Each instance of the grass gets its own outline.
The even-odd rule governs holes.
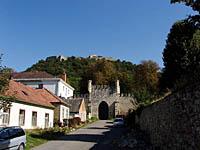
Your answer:
[[[26,150],[30,150],[32,148],[40,145],[47,142],[48,140],[41,138],[32,137],[28,131],[27,133],[26,136],[27,134],[27,139]]]
[[[63,127],[64,128],[58,127],[53,127],[55,128],[43,129],[38,129],[30,130],[26,130],[27,140],[27,142],[26,149],[29,150],[34,147],[38,146],[49,141],[50,140],[55,140],[59,137],[65,135],[71,131],[71,128]]]

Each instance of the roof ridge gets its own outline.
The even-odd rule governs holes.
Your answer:
[[[55,98],[57,98],[55,99],[62,103],[66,105],[71,106],[69,104],[64,101],[59,97],[52,93],[52,92],[45,88],[41,89],[36,89],[39,90],[44,90],[54,97]]]

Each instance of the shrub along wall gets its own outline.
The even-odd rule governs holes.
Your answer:
[[[189,150],[200,149],[200,85],[194,85],[173,93],[164,99],[160,101],[154,103],[144,108],[141,113],[137,120],[137,122],[142,130],[146,131],[150,135],[151,143],[156,147],[162,149],[184,149]]]

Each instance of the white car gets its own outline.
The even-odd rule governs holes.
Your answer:
[[[17,127],[17,126],[15,127],[0,127],[0,150],[25,150],[26,140],[26,136],[24,131],[21,127]]]
[[[115,118],[113,122],[113,126],[116,127],[120,127],[124,126],[124,119],[122,118]]]

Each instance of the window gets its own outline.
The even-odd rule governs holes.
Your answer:
[[[68,119],[69,117],[68,109],[66,109],[66,117],[64,117]]]
[[[64,108],[62,108],[62,119],[64,119],[65,118],[64,113]]]
[[[10,139],[18,137],[23,136],[25,135],[25,131],[24,133],[23,129],[16,127],[10,127],[12,128],[8,128]]]
[[[11,139],[14,138],[18,137],[18,133],[17,129],[11,128],[9,130],[9,134]]]
[[[67,97],[67,93],[68,91],[66,87],[65,92],[65,93]]]
[[[27,96],[28,96],[28,93],[24,91],[22,91],[23,94]]]
[[[39,84],[38,87],[39,89],[43,89],[43,84]]]
[[[0,139],[6,139],[4,140],[9,139],[9,134],[7,129],[3,130],[0,132]]]
[[[45,128],[48,128],[49,126],[49,114],[47,113],[45,113]]]
[[[32,126],[37,126],[37,112],[32,112]]]
[[[9,124],[10,116],[10,109],[3,110],[3,113],[0,114],[0,125],[8,125]]]
[[[22,128],[18,128],[17,130],[18,134],[18,136],[24,136],[25,134],[24,130]]]
[[[19,126],[24,126],[25,124],[25,110],[21,110],[20,108],[19,115]]]

